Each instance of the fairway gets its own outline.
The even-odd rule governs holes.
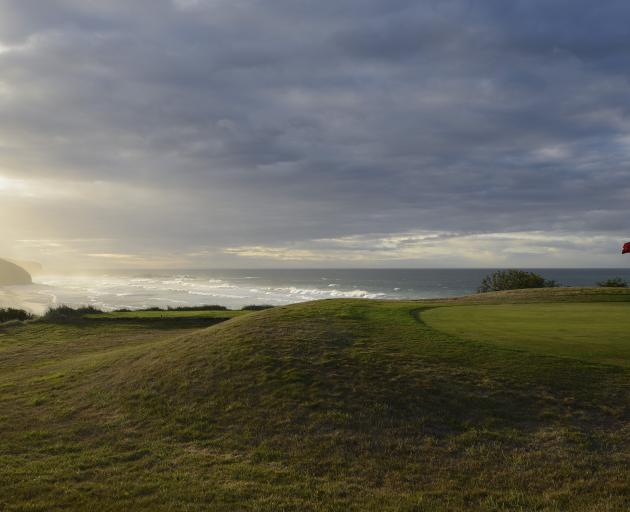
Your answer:
[[[585,304],[561,304],[486,305],[432,308],[422,313],[421,318],[432,328],[467,340],[484,342],[506,347],[529,350],[548,355],[576,358],[596,362],[630,367],[630,304],[591,303]]]

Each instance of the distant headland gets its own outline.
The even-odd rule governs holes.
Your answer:
[[[3,259],[0,259],[0,286],[13,285],[23,285],[32,284],[32,279],[30,274],[23,268],[15,264]]]

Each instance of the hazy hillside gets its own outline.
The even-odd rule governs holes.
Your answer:
[[[15,264],[0,258],[0,286],[5,285],[18,285],[31,284],[32,280],[30,275],[27,271]]]
[[[44,269],[41,263],[35,261],[23,260],[13,260],[9,259],[10,262],[15,264],[27,271],[31,276],[43,273]]]

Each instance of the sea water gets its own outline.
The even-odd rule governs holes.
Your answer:
[[[53,305],[65,304],[70,306],[91,305],[106,310],[123,308],[170,307],[216,304],[236,308],[251,304],[279,305],[328,298],[409,299],[453,297],[473,293],[483,278],[495,269],[282,269],[268,270],[154,270],[112,271],[81,275],[51,275],[35,276],[33,285],[0,289],[0,306],[21,306],[38,313]],[[622,277],[630,282],[630,269],[534,269],[538,274],[568,286],[593,286],[599,281],[614,277]]]

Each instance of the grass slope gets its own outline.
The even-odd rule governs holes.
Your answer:
[[[472,300],[432,302],[322,301],[273,309],[236,318],[200,331],[170,318],[163,324],[92,319],[75,325],[32,324],[3,329],[0,346],[0,510],[341,510],[618,511],[627,508],[630,455],[630,374],[626,366],[603,364],[582,354],[579,358],[539,354],[536,348],[516,351],[495,342],[468,341],[433,328],[422,321],[431,307],[469,308]],[[509,302],[572,301],[577,297],[553,291],[510,295]],[[487,294],[483,303],[506,300],[502,295]],[[599,308],[597,296],[589,292],[584,295]],[[614,295],[616,301],[630,301],[630,294]]]

